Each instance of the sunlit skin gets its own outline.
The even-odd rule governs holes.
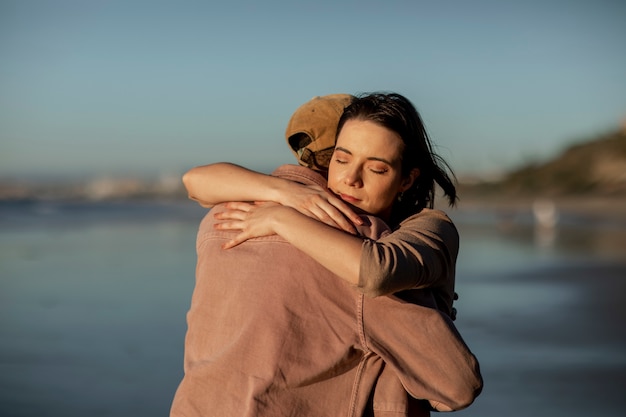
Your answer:
[[[328,191],[320,190],[314,191],[315,196],[327,196],[316,201],[308,211],[314,212],[316,207],[321,207],[320,214],[306,216],[319,219],[342,216],[339,202],[343,201],[353,207],[366,213],[375,215],[385,220],[389,218],[393,205],[399,194],[410,187],[419,174],[419,169],[413,169],[407,177],[402,177],[402,154],[404,143],[397,133],[373,122],[365,120],[354,119],[346,121],[340,132],[329,168],[328,179]],[[238,230],[242,233],[223,246],[231,248],[251,238],[265,236],[272,234],[281,234],[278,229],[287,230],[288,218],[298,218],[293,208],[274,203],[252,204],[240,202],[227,203],[228,211],[216,214],[216,218],[224,221],[214,226],[223,230]],[[320,224],[308,224],[313,229],[306,233],[301,233],[304,229],[303,223],[310,223],[310,219],[300,219],[290,224],[289,234],[308,236],[312,238],[319,236],[321,241],[337,235],[336,230],[331,230]],[[338,222],[326,221],[327,225]],[[338,202],[332,201],[338,197]]]
[[[185,174],[183,180],[191,198],[208,208],[225,201],[272,201],[294,209],[305,215],[352,234],[356,233],[355,225],[362,223],[355,211],[367,212],[387,220],[393,204],[399,193],[407,189],[419,175],[419,169],[413,169],[405,179],[401,177],[401,156],[404,144],[396,133],[370,121],[354,119],[346,122],[340,132],[335,154],[331,161],[328,188],[311,185],[304,186],[291,181],[254,172],[232,164],[220,163],[197,167]],[[220,216],[220,220],[233,222],[221,223],[221,228],[234,230],[244,227],[240,217],[248,217],[236,211],[249,211],[256,207],[240,203],[228,203],[229,212]]]
[[[314,206],[321,208],[323,218],[334,212],[340,216],[343,210],[338,208],[346,203],[366,212],[384,218],[388,217],[397,195],[411,186],[419,172],[416,168],[404,179],[401,174],[401,159],[403,142],[395,132],[369,121],[351,120],[345,123],[339,135],[336,150],[329,169],[329,190],[315,191]],[[226,205],[227,211],[214,215],[220,222],[215,225],[216,229],[238,231],[237,235],[222,247],[230,249],[252,238],[277,234],[307,254],[334,273],[353,285],[358,285],[363,238],[345,232],[316,220],[321,216],[307,216],[293,207],[271,202],[256,204],[232,202]]]
[[[328,178],[328,188],[344,201],[366,212],[380,217],[384,219],[388,219],[394,202],[399,194],[409,188],[420,171],[414,169],[407,178],[403,178],[401,173],[402,155],[404,145],[398,134],[371,121],[352,119],[345,123],[338,137],[336,147],[329,167]]]

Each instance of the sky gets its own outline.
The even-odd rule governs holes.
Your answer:
[[[264,172],[280,164],[295,162],[284,140],[284,129],[294,109],[315,96],[335,93],[398,92],[411,100],[421,114],[437,151],[459,175],[490,175],[554,156],[570,144],[618,128],[626,116],[626,2],[618,0],[553,0],[501,1],[481,0],[244,1],[76,0],[0,0],[0,179],[30,176],[177,175],[196,165],[228,160]]]

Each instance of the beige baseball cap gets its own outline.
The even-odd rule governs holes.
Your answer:
[[[338,122],[345,108],[351,103],[353,96],[348,94],[332,94],[323,96],[316,96],[298,108],[291,117],[287,126],[285,134],[288,144],[301,165],[320,171],[327,171],[331,156],[335,145]]]

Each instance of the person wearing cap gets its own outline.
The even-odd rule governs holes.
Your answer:
[[[307,185],[259,173],[234,164],[218,163],[193,168],[184,175],[183,181],[190,197],[206,207],[229,201],[264,201],[281,205],[238,205],[251,213],[270,208],[272,212],[282,211],[281,222],[296,220],[292,223],[280,225],[293,245],[303,244],[303,251],[369,296],[380,296],[406,289],[429,288],[434,292],[439,309],[454,319],[455,269],[459,240],[458,233],[452,221],[443,211],[433,209],[436,183],[441,187],[451,206],[457,200],[456,189],[448,173],[449,166],[434,152],[419,113],[408,99],[398,94],[373,94],[358,98],[345,94],[316,97],[298,108],[291,118],[286,129],[287,142],[301,165],[317,171],[328,177],[328,167],[333,168],[338,178],[330,178],[326,187]],[[357,160],[350,152],[355,152],[367,143],[370,131],[380,131],[400,140],[395,161],[377,161],[377,156],[364,155],[354,169],[360,169],[364,177],[353,182],[352,173],[342,170],[346,159]],[[378,241],[351,236],[360,220],[358,214],[364,212],[381,218],[394,230],[384,241]],[[365,127],[353,149],[336,151],[335,144],[345,124]],[[389,177],[389,170],[397,176],[392,184],[385,183],[370,195],[365,194],[370,183],[378,184],[378,179]],[[225,246],[230,248],[244,241],[251,233],[249,229]],[[310,243],[314,236],[320,244],[315,254]],[[327,157],[329,148],[335,152],[335,164]],[[385,204],[381,207],[376,193],[384,194]],[[336,256],[325,251],[331,245],[337,248]],[[375,161],[384,173],[371,169]],[[242,210],[233,210],[238,217],[246,216]],[[392,167],[386,162],[393,162],[396,166]],[[338,228],[350,234],[339,233]],[[241,226],[241,219],[234,219]],[[312,218],[320,221],[312,224]]]
[[[289,146],[300,165],[305,166],[326,175],[335,146],[337,124],[344,110],[350,103],[354,97],[348,94],[333,94],[324,96],[316,96],[298,108],[291,117],[286,128],[285,135]]]
[[[275,201],[284,205],[264,204],[257,207],[239,203],[216,206],[203,222],[198,238],[198,276],[190,313],[185,353],[185,376],[173,402],[172,415],[203,415],[186,413],[213,406],[223,394],[232,401],[219,400],[221,404],[242,403],[254,415],[344,415],[336,410],[351,410],[349,416],[403,411],[405,415],[428,415],[428,407],[412,398],[428,399],[432,407],[441,411],[467,407],[482,390],[482,380],[476,359],[464,343],[448,317],[435,309],[451,314],[451,300],[437,295],[437,284],[424,275],[445,275],[440,281],[453,280],[458,238],[455,229],[446,216],[421,207],[416,214],[423,213],[397,230],[418,228],[417,236],[398,236],[376,217],[366,215],[368,205],[351,207],[335,195],[327,192],[324,181],[312,180],[317,174],[302,167],[279,170],[269,177],[228,164],[210,166],[214,178],[224,178],[235,173],[227,187],[213,186],[209,195],[194,192],[188,174],[184,177],[191,197],[208,207],[228,200]],[[349,280],[347,271],[330,264],[309,248],[287,235],[249,230],[239,233],[241,222],[258,208],[270,210],[289,208],[288,215],[301,214],[288,205],[302,203],[299,209],[307,214],[298,219],[315,236],[317,226],[326,227],[311,217],[333,226],[329,228],[345,237],[357,239],[372,254],[380,241],[384,250],[362,264],[367,278],[379,262],[386,263],[389,256],[396,256],[405,274],[426,281],[408,284],[392,275],[390,283],[378,275],[376,283],[368,283],[367,279]],[[330,154],[322,138],[330,138],[330,150],[334,146],[335,127],[327,120],[339,117],[353,98],[339,96],[332,99],[316,98],[295,113],[288,127],[288,142],[302,165],[324,172]],[[422,270],[386,248],[391,243],[401,242],[409,257],[419,253]],[[271,334],[258,350],[243,342],[262,329]],[[290,315],[302,308],[309,313],[295,315],[308,318],[305,325],[290,323],[281,312],[287,309]],[[271,249],[279,241],[283,249],[259,261],[258,251]],[[416,177],[413,170],[406,181],[395,182],[399,190],[408,191]],[[279,360],[271,355],[284,350],[290,353]],[[351,127],[349,118],[343,118],[338,127]],[[329,398],[328,409],[321,405],[320,398]],[[271,297],[267,305],[258,301],[264,296]],[[259,371],[259,364],[267,365],[270,370]],[[341,257],[343,243],[334,250]],[[358,324],[339,329],[344,322]],[[223,383],[233,392],[226,396]],[[331,111],[330,115],[320,111],[320,106]],[[265,192],[241,191],[244,187]],[[431,290],[401,291],[427,287]],[[283,193],[290,197],[272,200]],[[321,115],[319,124],[311,120]],[[312,368],[299,368],[303,362]],[[271,371],[281,375],[277,381]],[[232,279],[233,273],[244,281]],[[350,233],[338,232],[337,226]],[[216,277],[208,284],[207,276]],[[239,247],[226,251],[218,249]]]

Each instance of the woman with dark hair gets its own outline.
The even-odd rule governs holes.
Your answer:
[[[228,202],[229,210],[218,215],[220,229],[241,231],[236,237],[225,246],[226,250],[252,238],[276,234],[282,237],[343,279],[354,285],[368,296],[386,295],[409,289],[429,288],[433,292],[439,309],[454,318],[453,302],[456,258],[458,253],[459,237],[455,226],[444,212],[433,209],[436,184],[442,188],[450,205],[454,205],[457,196],[448,165],[435,153],[418,112],[409,100],[398,94],[374,93],[354,98],[345,109],[338,123],[336,145],[329,164],[327,189],[304,185],[255,172],[232,164],[220,163],[195,168],[186,173],[183,179],[190,197],[209,207],[227,201],[254,201],[258,203]],[[359,220],[358,211],[381,217],[394,230],[388,235],[375,241],[351,234]]]
[[[412,169],[418,169],[419,173],[412,186],[400,195],[398,201],[394,204],[389,223],[394,226],[404,219],[426,208],[432,209],[434,205],[435,189],[435,183],[441,187],[448,198],[451,207],[455,204],[457,197],[455,187],[449,175],[450,168],[437,154],[433,152],[432,145],[420,116],[412,104],[404,97],[398,94],[373,94],[358,99],[349,107],[345,110],[339,122],[337,131],[341,130],[346,121],[351,120],[370,121],[397,133],[404,143],[404,149],[402,153],[402,176],[409,176]]]
[[[459,239],[455,226],[443,212],[434,209],[435,185],[441,186],[453,206],[457,196],[448,166],[435,154],[420,117],[413,105],[402,95],[376,93],[354,98],[346,95],[318,97],[296,110],[287,128],[287,141],[303,166],[282,166],[269,176],[232,164],[220,163],[194,168],[183,176],[190,197],[206,207],[217,207],[204,218],[198,234],[197,276],[185,344],[185,375],[174,401],[171,415],[202,415],[218,406],[240,416],[242,406],[252,415],[296,415],[385,415],[426,416],[430,410],[451,411],[469,406],[483,388],[478,363],[452,324],[455,270]],[[253,238],[251,243],[229,250]],[[327,168],[326,182],[320,175]]]

